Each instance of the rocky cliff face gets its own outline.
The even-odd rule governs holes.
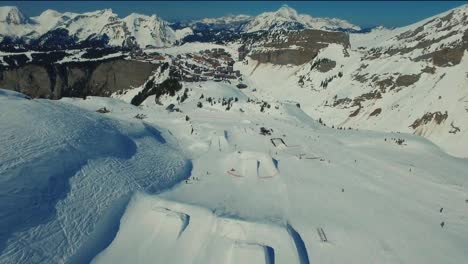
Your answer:
[[[127,60],[119,58],[105,61],[96,61],[78,62],[59,64],[29,64],[18,67],[5,69],[0,72],[0,87],[17,91],[27,94],[33,97],[48,98],[58,99],[62,97],[80,97],[89,95],[98,96],[108,96],[114,92],[120,91],[142,85],[158,66],[147,62],[131,60]]]
[[[307,29],[306,30],[294,31],[285,31],[261,34],[247,40],[251,51],[250,56],[253,59],[261,63],[270,63],[280,65],[288,65],[286,64],[300,65],[309,62],[315,58],[321,49],[322,49],[333,43],[339,44],[346,48],[350,47],[348,34],[341,32],[333,32]]]

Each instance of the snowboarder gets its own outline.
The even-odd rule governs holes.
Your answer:
[[[440,213],[442,213],[443,209],[443,208],[444,207],[440,208]]]
[[[443,228],[445,224],[444,222],[444,221],[440,223],[442,224],[440,224],[442,228]]]

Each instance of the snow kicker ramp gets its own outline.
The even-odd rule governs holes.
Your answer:
[[[121,221],[121,225],[116,237],[110,246],[96,257],[92,263],[189,263],[212,264],[225,263],[309,263],[308,254],[301,237],[291,225],[284,226],[260,223],[221,217],[204,208],[162,199],[158,197],[141,194],[136,194],[132,199]]]
[[[118,223],[132,192],[138,190],[155,193],[171,186],[190,175],[192,164],[166,141],[156,128],[138,122],[132,123],[125,123],[106,118],[100,114],[86,111],[57,101],[39,100],[29,100],[20,94],[0,89],[0,173],[0,263],[84,263],[88,262],[111,242],[118,229]]]
[[[225,164],[224,166],[228,169],[226,173],[231,176],[242,178],[249,178],[268,179],[280,176],[272,157],[265,153],[248,151],[243,151],[241,152],[235,152],[228,156],[225,160]]]

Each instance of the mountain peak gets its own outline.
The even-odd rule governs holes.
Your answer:
[[[4,7],[0,7],[0,22],[6,23],[9,24],[17,24],[15,25],[21,24],[25,24],[27,21],[26,17],[24,16],[16,6],[2,6]]]
[[[298,15],[297,11],[294,9],[285,4],[279,9],[275,12],[275,14],[280,16],[281,17],[295,20],[296,18],[297,20]]]
[[[265,12],[255,17],[242,28],[247,32],[250,32],[266,30],[287,29],[299,29],[306,28],[326,30],[358,30],[361,28],[341,19],[319,18],[315,18],[309,15],[304,14],[300,14],[294,9],[286,5],[284,5],[275,12]]]

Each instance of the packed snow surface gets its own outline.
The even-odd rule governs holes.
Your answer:
[[[87,263],[113,239],[118,228],[119,215],[121,215],[131,194],[137,190],[156,193],[190,176],[191,164],[171,140],[168,132],[146,123],[108,118],[101,114],[80,109],[64,102],[43,100],[29,100],[20,94],[4,90],[0,90],[0,175],[0,263]]]
[[[249,58],[233,66],[241,72],[246,89],[237,89],[237,81],[188,83],[174,96],[149,97],[138,107],[128,104],[144,87],[137,87],[113,98],[90,97],[86,99],[66,98],[56,101],[33,99],[11,91],[0,89],[0,263],[393,263],[465,263],[468,256],[468,160],[449,155],[467,156],[465,123],[458,123],[466,117],[467,52],[456,66],[434,68],[432,73],[424,71],[430,63],[411,59],[433,50],[439,44],[449,45],[464,33],[466,6],[403,28],[392,29],[378,28],[368,34],[350,34],[351,50],[333,43],[322,49],[314,60],[301,66],[261,64]],[[98,29],[85,21],[112,21],[106,29],[120,42],[126,34],[135,35],[146,46],[161,46],[148,34],[167,25],[156,18],[134,14],[116,22],[110,10],[87,13],[68,24],[63,16],[76,16],[49,10],[34,19],[45,28],[63,26],[83,37]],[[421,76],[416,82],[403,89],[390,90],[380,98],[361,102],[363,109],[355,118],[350,118],[351,109],[330,106],[337,100],[358,97],[374,90],[373,75],[380,79],[408,75]],[[428,34],[448,21],[454,22],[450,36],[423,49],[381,58],[370,58],[365,51],[374,48],[409,48],[412,44],[407,39],[439,37]],[[201,43],[187,43],[181,46],[159,49],[148,47],[146,52],[157,52],[169,57],[221,47],[236,58],[239,44],[222,45]],[[284,6],[280,11],[263,14],[265,25],[257,24],[258,28],[269,28],[280,21],[304,23],[307,18]],[[0,30],[31,30],[16,8],[3,8],[0,12]],[[408,126],[426,112],[449,111],[448,119],[439,126],[432,123],[417,129],[420,136],[387,131],[413,132]],[[181,39],[191,30],[183,29],[178,31],[158,32],[170,39]],[[334,61],[336,66],[324,72],[312,69],[315,62]],[[168,78],[168,73],[155,72],[152,77],[157,84]],[[447,132],[453,122],[463,130],[456,134]],[[319,118],[342,129],[331,128],[316,122]],[[378,117],[370,115],[370,111],[379,108],[383,111]],[[168,104],[173,104],[179,111],[167,111]],[[234,97],[227,107],[221,100]],[[322,81],[331,79],[328,87],[323,88]],[[179,99],[185,92],[187,98],[182,104]]]
[[[136,260],[141,263],[312,263],[361,263],[365,262],[394,263],[458,263],[467,258],[468,232],[466,217],[467,160],[451,157],[423,138],[405,134],[390,134],[362,131],[329,129],[318,124],[293,103],[272,101],[272,107],[261,113],[258,105],[245,101],[255,95],[251,92],[243,93],[232,85],[213,82],[199,84],[186,83],[185,87],[189,89],[189,99],[178,106],[183,113],[170,113],[149,98],[138,111],[133,112],[123,105],[114,108],[111,114],[124,118],[144,113],[147,121],[170,129],[193,161],[193,170],[190,178],[174,188],[157,196],[144,194],[134,196],[121,220],[120,228],[113,242],[93,259],[93,263],[112,263]],[[202,93],[206,97],[220,98],[239,97],[229,112],[217,104],[212,106],[205,102],[201,109],[195,106]],[[73,101],[78,105],[89,109],[92,101]],[[259,135],[260,127],[272,129],[271,135]],[[399,145],[389,139],[393,137],[405,139],[405,145]]]
[[[468,233],[467,208],[468,160],[451,157],[433,144],[420,137],[406,134],[333,129],[321,126],[292,102],[270,101],[271,106],[260,113],[258,104],[250,102],[256,92],[237,89],[234,85],[210,81],[203,83],[184,83],[189,95],[185,102],[177,105],[181,112],[169,112],[150,97],[138,108],[118,99],[93,97],[85,99],[29,100],[20,94],[1,90],[0,117],[2,147],[0,168],[1,220],[1,263],[130,263],[462,263],[467,259]],[[228,112],[221,104],[211,104],[198,98],[202,95],[216,99],[238,97]],[[172,97],[159,98],[165,104],[175,102]],[[396,144],[391,138],[404,138],[404,144]],[[261,127],[267,128],[270,134],[260,135]],[[109,113],[94,112],[104,106]],[[203,108],[197,107],[198,100],[203,102]]]

